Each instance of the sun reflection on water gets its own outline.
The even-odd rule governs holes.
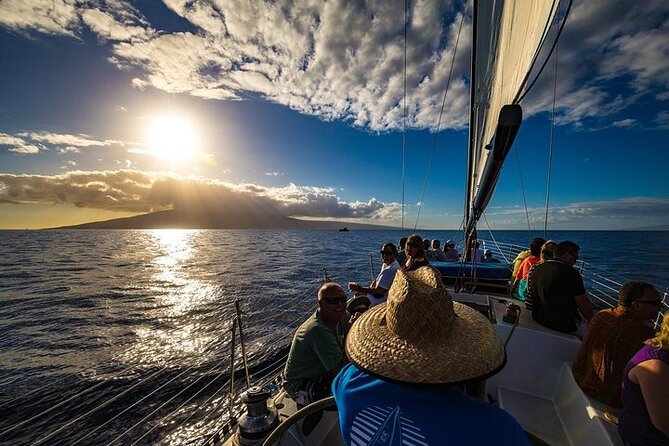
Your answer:
[[[122,355],[130,362],[151,365],[176,365],[192,363],[195,357],[197,362],[203,360],[201,356],[214,338],[198,316],[200,309],[215,300],[217,287],[215,283],[205,281],[194,268],[198,260],[198,251],[196,243],[199,230],[161,229],[146,232],[152,239],[150,245],[156,251],[150,266],[153,273],[148,279],[155,297],[152,307],[146,314],[149,323],[135,329],[136,342]]]

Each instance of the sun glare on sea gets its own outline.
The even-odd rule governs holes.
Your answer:
[[[196,132],[191,122],[184,117],[173,115],[154,117],[147,130],[147,142],[149,150],[157,157],[164,160],[174,162],[180,161],[181,162],[191,159],[197,151],[198,147],[198,140]]]

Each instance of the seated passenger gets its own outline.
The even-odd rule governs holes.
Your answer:
[[[623,370],[630,359],[643,345],[644,341],[652,337],[654,333],[644,322],[655,317],[658,313],[661,301],[659,292],[650,284],[643,282],[627,282],[619,290],[619,303],[615,309],[606,309],[597,313],[590,322],[586,336],[573,364],[573,375],[580,388],[588,395],[606,404],[619,407]]]
[[[477,263],[481,263],[483,260],[483,249],[480,248],[480,243],[477,239],[473,242],[473,246],[470,250],[470,257],[468,261]]]
[[[529,445],[528,439],[517,421],[504,410],[468,395],[456,384],[490,376],[501,369],[505,361],[504,347],[490,322],[479,313],[463,304],[453,302],[441,279],[440,272],[428,266],[411,272],[399,271],[390,290],[387,303],[365,312],[353,326],[346,342],[346,351],[351,363],[345,366],[333,381],[332,390],[338,407],[339,423],[343,441],[347,445],[413,444],[418,445]]]
[[[424,248],[423,239],[419,235],[415,234],[408,238],[407,243],[407,259],[403,266],[401,265],[403,270],[408,271],[412,271],[424,266],[429,265],[429,261],[427,260]]]
[[[524,259],[514,277],[511,291],[514,297],[522,301],[526,300],[527,278],[531,267],[539,262],[541,249],[546,240],[540,237],[538,237],[533,239],[530,245],[530,255]]]
[[[501,262],[497,259],[493,258],[493,254],[491,250],[485,248],[484,253],[483,262],[486,263],[499,263]]]
[[[349,283],[348,288],[353,292],[366,294],[370,302],[370,308],[386,301],[388,291],[391,286],[396,273],[400,266],[396,259],[397,249],[393,243],[387,243],[382,246],[380,251],[383,261],[383,265],[379,274],[369,287],[364,287],[356,283]]]
[[[554,258],[554,254],[557,248],[557,244],[554,240],[549,240],[544,243],[541,249],[540,259],[539,263],[532,265],[528,274],[527,281],[526,295],[525,306],[527,310],[532,310],[532,300],[531,287],[532,275],[537,266],[549,260]]]
[[[669,312],[665,312],[660,331],[642,347],[626,366],[623,372],[623,382],[621,399],[623,407],[619,415],[618,431],[627,444],[637,446],[669,446]]]
[[[330,383],[337,373],[346,362],[343,350],[344,341],[349,328],[346,307],[346,296],[342,288],[334,282],[327,282],[318,290],[318,309],[297,330],[293,338],[287,362],[284,371],[284,378],[283,387],[300,407],[330,395]]]
[[[448,240],[445,245],[445,253],[446,261],[452,262],[456,262],[458,261],[460,256],[456,248],[456,243],[452,240]]]
[[[573,267],[579,257],[579,246],[571,241],[564,241],[558,244],[554,258],[537,266],[533,273],[531,284],[532,303],[532,316],[535,321],[548,328],[565,333],[579,334],[578,329],[583,316],[588,322],[593,316],[593,311],[585,290],[581,274]]]
[[[399,245],[398,249],[399,249],[396,259],[400,265],[403,265],[406,261],[407,256],[406,249],[406,243],[408,239],[407,237],[402,237],[401,239],[400,237]]]
[[[440,241],[437,239],[433,239],[432,242],[432,250],[430,251],[432,254],[432,258],[429,260],[442,261],[446,261],[446,257],[445,252],[441,249],[440,245]]]

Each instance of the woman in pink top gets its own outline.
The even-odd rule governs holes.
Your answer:
[[[526,299],[525,291],[527,287],[527,277],[532,266],[540,261],[541,246],[547,241],[545,239],[538,237],[533,239],[530,245],[530,256],[525,259],[521,265],[515,278],[511,290],[513,297],[523,301]]]

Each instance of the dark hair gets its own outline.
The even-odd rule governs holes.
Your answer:
[[[567,254],[571,254],[578,255],[580,248],[577,244],[571,241],[561,241],[557,246],[555,253],[555,257],[561,257]]]
[[[539,257],[541,252],[541,248],[546,241],[546,240],[540,237],[536,237],[538,238],[534,238],[530,244],[530,251],[532,256]]]
[[[399,245],[400,249],[404,250],[406,247],[406,243],[408,239],[407,237],[402,237],[401,239],[400,237]]]
[[[440,241],[437,239],[433,239],[432,242],[432,246],[435,247],[435,245],[438,249],[440,246]]]
[[[622,285],[618,294],[618,302],[620,306],[628,308],[636,301],[641,300],[648,289],[655,290],[654,286],[648,283],[640,281],[631,281]]]
[[[387,242],[389,243],[385,243],[381,248],[381,250],[386,250],[386,248],[389,248],[392,253],[396,255],[398,252],[397,248],[393,243]]]

